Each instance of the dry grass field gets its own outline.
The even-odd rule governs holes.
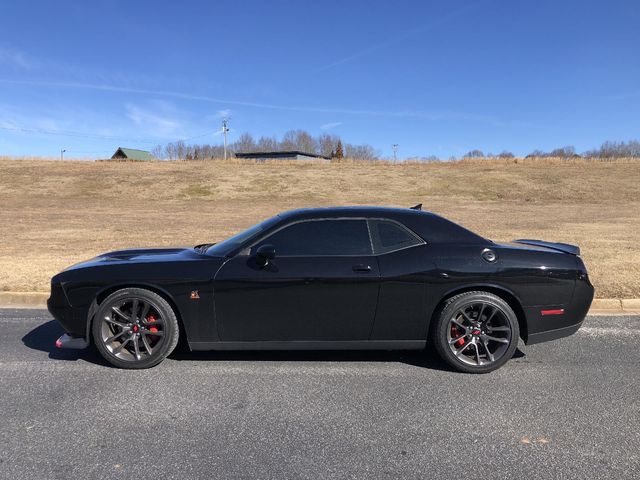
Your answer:
[[[191,245],[219,240],[279,211],[300,207],[359,204],[407,206],[422,202],[427,210],[446,216],[493,240],[507,241],[516,238],[535,238],[579,244],[599,297],[640,297],[640,250],[637,242],[640,235],[640,161],[628,160],[605,162],[576,160],[566,161],[545,159],[495,160],[398,164],[345,162],[336,164],[221,162],[103,162],[0,159],[0,291],[47,291],[50,277],[68,265],[112,249],[139,246]]]

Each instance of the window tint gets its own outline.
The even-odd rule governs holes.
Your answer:
[[[280,218],[276,216],[266,220],[221,242],[215,244],[207,249],[207,254],[215,256],[218,255],[226,255],[246,242],[252,239],[251,238],[256,237],[265,230],[273,226],[280,221]]]
[[[370,220],[372,239],[373,237],[374,249],[376,254],[384,253],[424,243],[418,238],[411,232],[404,227],[396,223],[382,220]]]
[[[277,256],[298,255],[317,255],[321,256],[338,255],[370,255],[372,251],[366,220],[319,220],[296,223],[286,227],[263,240],[252,249],[252,253],[262,244],[274,244]]]

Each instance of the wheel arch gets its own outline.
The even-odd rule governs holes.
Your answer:
[[[528,341],[528,333],[527,322],[523,307],[521,302],[515,293],[504,287],[491,284],[472,284],[455,288],[448,291],[444,294],[433,311],[430,320],[430,326],[435,324],[434,321],[439,314],[443,306],[448,299],[452,297],[466,292],[475,291],[484,291],[495,295],[506,301],[513,310],[517,318],[520,331],[520,336],[525,343]]]
[[[97,292],[90,306],[87,317],[87,329],[86,338],[90,341],[92,341],[90,334],[94,316],[101,303],[110,295],[119,290],[129,288],[138,288],[148,290],[155,293],[163,298],[171,307],[175,313],[179,328],[179,342],[187,341],[183,321],[182,314],[177,304],[171,294],[164,289],[156,285],[143,282],[123,282],[125,283],[112,284],[101,289]]]

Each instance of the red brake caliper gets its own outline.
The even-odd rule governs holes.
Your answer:
[[[148,323],[152,323],[156,322],[156,318],[153,314],[149,314],[147,317],[147,321]],[[153,326],[149,328],[149,332],[154,333],[158,332],[158,331],[157,327]]]
[[[451,328],[451,337],[454,338],[458,337],[461,334],[458,332],[458,328],[454,325],[452,325]],[[461,338],[455,342],[454,345],[458,348],[464,345],[465,341],[464,338]]]

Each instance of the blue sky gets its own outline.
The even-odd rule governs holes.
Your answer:
[[[230,116],[231,140],[243,132],[280,136],[289,129],[336,133],[350,143],[370,143],[388,157],[393,143],[399,144],[398,157],[437,155],[443,158],[460,155],[473,148],[494,152],[506,149],[518,154],[572,144],[581,152],[605,141],[640,138],[640,3],[636,1],[393,1],[276,1],[76,1],[36,2],[24,0],[2,3],[0,39],[0,155],[57,155],[63,147],[71,157],[106,157],[118,146],[145,148],[180,139],[218,144],[221,116]]]

